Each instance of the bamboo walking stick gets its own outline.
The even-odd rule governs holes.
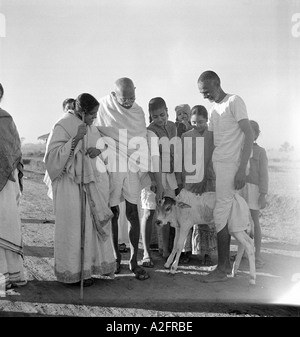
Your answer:
[[[82,161],[81,182],[81,191],[80,189],[81,195],[81,272],[80,293],[80,300],[83,301],[83,293],[84,273],[84,256],[85,236],[85,222],[86,208],[84,190],[84,163],[85,149],[85,145],[84,136],[82,139]],[[85,113],[83,110],[82,112],[82,120],[84,124],[84,122]]]

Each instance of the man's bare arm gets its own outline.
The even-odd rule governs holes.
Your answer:
[[[246,170],[247,164],[251,154],[254,139],[253,136],[250,123],[248,119],[243,119],[238,122],[238,123],[241,129],[245,136],[243,150],[242,148],[241,160],[240,165],[235,177],[234,184],[236,190],[238,190],[244,187],[246,182]]]

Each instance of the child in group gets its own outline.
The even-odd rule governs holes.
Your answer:
[[[171,152],[167,153],[163,145],[158,142],[163,137],[167,137],[169,140],[176,136],[176,128],[175,123],[168,121],[168,110],[165,101],[160,97],[155,97],[150,100],[149,104],[150,124],[147,128],[148,141],[152,148],[155,143],[157,146],[157,150],[159,154],[159,171],[161,172],[162,180],[162,184],[164,188],[165,196],[175,197],[175,190],[178,186],[174,172],[174,151],[173,147],[169,148]],[[143,214],[141,222],[141,232],[144,249],[144,253],[142,262],[142,266],[147,267],[154,267],[150,252],[150,246],[154,216],[156,207],[155,192],[155,186],[151,186],[144,188],[141,192],[141,207],[143,210]],[[157,228],[158,243],[159,251],[161,251],[164,258],[168,257],[170,253],[172,240],[170,234],[170,225],[167,225]]]
[[[181,138],[182,134],[192,129],[192,127],[190,123],[190,111],[191,113],[190,106],[187,104],[181,104],[175,107],[176,116],[176,120],[175,124],[177,129],[177,136]]]
[[[187,190],[200,195],[204,192],[215,191],[215,175],[213,169],[212,163],[209,157],[210,150],[213,145],[207,138],[208,134],[207,127],[208,117],[208,113],[205,107],[201,105],[195,105],[191,111],[191,124],[193,129],[184,133],[181,138],[183,147],[183,161],[187,162],[189,156],[190,162],[197,163],[196,157],[197,155],[202,164],[197,167],[199,171],[188,172],[184,164],[183,166],[182,174],[177,174],[177,181]],[[211,253],[215,251],[217,246],[216,237],[217,239],[215,228],[213,223],[208,224],[195,224],[188,234],[180,261],[182,263],[188,263],[192,254],[203,256],[203,265],[212,265]],[[203,148],[196,148],[197,144],[195,140],[199,137],[203,137]],[[192,145],[187,141],[189,137],[192,141]]]
[[[75,104],[75,99],[73,98],[67,98],[63,101],[62,105],[63,109],[63,111],[67,113],[68,112],[74,114]]]
[[[266,207],[266,196],[268,192],[268,159],[265,149],[257,144],[256,141],[259,136],[260,132],[259,124],[255,120],[250,120],[250,123],[254,138],[252,154],[249,160],[250,164],[249,169],[249,173],[246,177],[246,185],[241,191],[242,196],[244,197],[248,204],[254,224],[254,234],[255,256],[255,260],[256,268],[260,268],[264,266],[264,262],[261,256],[261,229],[259,219],[259,210]]]

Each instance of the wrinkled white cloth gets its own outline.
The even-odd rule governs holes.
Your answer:
[[[82,180],[82,141],[79,141],[70,158],[72,139],[77,133],[77,128],[83,122],[73,114],[66,113],[53,127],[49,136],[44,159],[47,169],[44,180],[50,191],[52,191],[52,186],[55,181],[60,179],[62,175],[66,174],[73,182],[79,186]],[[98,157],[92,159],[88,156],[84,154],[84,176],[83,180],[85,189],[88,194],[88,200],[94,216],[95,224],[99,229],[110,221],[113,215],[108,205],[106,194],[109,194],[109,188],[105,182],[108,181],[108,175],[102,160]],[[91,147],[95,147],[98,139],[100,138],[100,134],[95,126],[88,126],[86,135],[84,138],[85,146],[85,150]],[[52,196],[52,192],[48,192],[48,196]],[[108,236],[102,232],[103,238]]]
[[[212,106],[210,110],[210,122],[208,126],[208,130],[214,132],[214,144],[216,147],[213,152],[212,161],[226,162],[228,163],[240,161],[241,152],[243,147],[245,135],[244,134],[239,126],[238,122],[244,119],[248,119],[247,108],[242,98],[237,95],[227,94],[221,102],[215,103]]]
[[[130,109],[123,108],[115,99],[112,94],[111,94],[104,97],[99,100],[100,104],[97,121],[95,121],[95,124],[104,137],[103,139],[111,150],[116,150],[118,155],[118,165],[122,159],[124,161],[117,169],[122,168],[122,165],[128,165],[128,169],[144,172],[148,172],[150,169],[150,158],[147,140],[147,133],[144,110],[137,104],[135,102]]]
[[[49,175],[45,177],[45,181],[52,190],[55,215],[55,230],[54,263],[55,274],[59,282],[70,283],[81,281],[81,211],[82,201],[81,197],[82,161],[82,141],[79,142],[73,152],[71,152],[72,138],[76,135],[78,127],[82,122],[75,115],[67,114],[56,123],[51,132],[48,141],[44,161]],[[98,157],[92,159],[85,155],[84,162],[84,175],[83,179],[86,210],[85,215],[84,272],[84,279],[90,278],[94,275],[110,275],[114,278],[115,264],[111,235],[111,219],[113,214],[108,205],[109,193],[109,178],[107,172],[102,170],[106,165],[98,166],[102,159]],[[89,125],[85,141],[84,154],[88,147],[95,147],[100,134],[96,127]]]
[[[15,169],[14,174],[15,182],[8,180],[3,188],[0,192],[0,293],[3,285],[3,291],[5,285],[8,286],[12,283],[21,282],[25,282],[25,276],[23,262],[23,253],[21,229],[21,222],[18,204],[20,193],[18,178],[18,170]]]
[[[15,182],[8,180],[0,193],[0,247],[10,250],[18,254],[22,255],[23,253],[22,245],[21,224],[20,214],[18,205],[18,201],[20,193],[19,185],[18,180],[18,171],[19,170],[15,169],[14,174]]]

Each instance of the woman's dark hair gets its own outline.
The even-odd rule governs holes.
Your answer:
[[[194,106],[191,110],[191,117],[192,115],[203,116],[207,121],[208,119],[208,114],[207,110],[204,106],[200,105],[198,105]]]
[[[4,93],[4,89],[1,83],[0,84],[0,102],[2,98]]]
[[[163,98],[159,97],[154,97],[156,98],[152,98],[149,102],[148,108],[150,113],[158,109],[163,108],[167,109],[166,103]]]
[[[99,106],[99,103],[95,97],[87,93],[82,93],[76,98],[75,105],[75,109],[77,112],[81,112],[83,111],[87,114],[88,114],[97,106]]]

